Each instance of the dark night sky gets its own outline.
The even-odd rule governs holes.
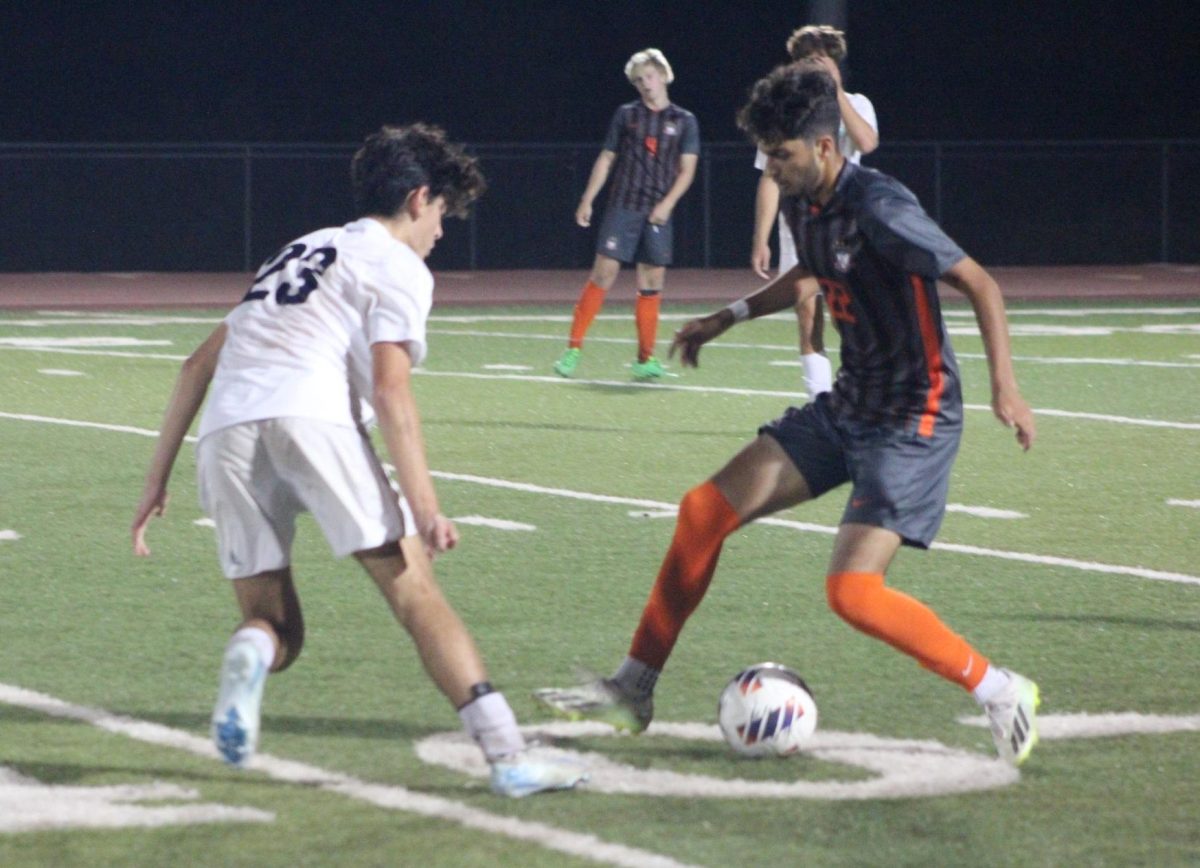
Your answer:
[[[635,96],[621,74],[628,54],[650,45],[662,48],[677,70],[671,98],[697,113],[706,141],[736,140],[733,114],[753,80],[786,57],[783,44],[790,30],[805,22],[806,2],[626,2],[622,0],[442,0],[438,2],[186,2],[188,0],[6,3],[0,19],[3,32],[0,141],[13,142],[352,142],[384,122],[427,120],[443,124],[455,138],[476,142],[599,142],[613,107]],[[885,140],[957,139],[1200,138],[1200,3],[1158,0],[1126,4],[1093,0],[916,0],[880,2],[849,0],[849,87],[873,98]]]

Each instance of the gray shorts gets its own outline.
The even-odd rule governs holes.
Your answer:
[[[932,436],[920,436],[916,430],[875,424],[868,425],[843,418],[830,411],[827,392],[803,407],[789,407],[782,417],[760,428],[759,433],[771,436],[782,446],[805,479],[814,498],[848,481],[853,484],[841,522],[863,524],[890,529],[900,535],[905,545],[928,549],[941,525],[946,505],[951,470],[961,438],[961,426],[937,425]]]
[[[288,566],[297,516],[310,511],[337,557],[341,557],[397,540],[414,524],[406,505],[388,479],[364,431],[308,418],[276,418],[229,426],[204,435],[197,447],[197,465],[201,506],[216,524],[219,559],[226,578],[237,579]]]
[[[606,212],[597,237],[596,253],[615,259],[623,263],[642,263],[657,266],[668,266],[672,263],[673,233],[671,220],[661,226],[650,224],[648,220],[649,214],[637,212],[617,207],[609,207]]]

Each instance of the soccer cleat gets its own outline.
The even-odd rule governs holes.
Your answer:
[[[984,709],[989,720],[994,742],[1000,757],[1016,766],[1025,761],[1038,741],[1036,711],[1040,703],[1039,689],[1036,683],[1016,673],[1003,670],[1009,677],[1009,683],[997,696],[984,704]]]
[[[267,669],[253,643],[240,641],[231,644],[225,654],[221,672],[219,692],[212,719],[211,734],[218,751],[226,762],[236,766],[244,766],[256,749],[259,731],[261,701],[267,673]]]
[[[665,372],[661,362],[654,356],[650,356],[644,361],[635,362],[632,366],[633,376],[635,380],[644,381],[657,380],[663,377]]]
[[[560,759],[539,759],[532,757],[528,751],[523,751],[514,757],[494,762],[491,767],[491,790],[498,795],[519,798],[542,792],[571,789],[587,780],[588,774],[577,765]]]
[[[581,355],[581,349],[573,347],[566,349],[554,364],[554,371],[561,376],[568,378],[572,377],[579,363]]]
[[[574,687],[566,688],[545,688],[534,691],[533,697],[555,712],[571,720],[588,720],[606,723],[618,730],[637,734],[643,732],[649,725],[653,716],[653,703],[652,696],[636,698],[625,693],[612,679],[598,679]]]

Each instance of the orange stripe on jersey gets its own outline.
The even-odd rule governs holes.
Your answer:
[[[926,286],[920,275],[910,274],[910,281],[914,291],[915,307],[921,334],[930,386],[927,394],[925,407],[919,423],[918,432],[920,436],[928,437],[932,436],[937,413],[940,408],[940,400],[945,387],[945,379],[941,352],[938,341],[938,330],[934,321],[926,293]]]

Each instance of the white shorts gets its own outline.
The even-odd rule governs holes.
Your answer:
[[[276,418],[234,425],[207,434],[196,447],[200,504],[215,523],[222,571],[231,580],[289,566],[296,517],[303,511],[311,512],[338,558],[398,540],[414,522],[398,491],[389,481],[364,431],[312,419]]]
[[[784,273],[797,265],[798,261],[794,237],[788,224],[781,213],[778,219],[779,245],[779,274]]]

